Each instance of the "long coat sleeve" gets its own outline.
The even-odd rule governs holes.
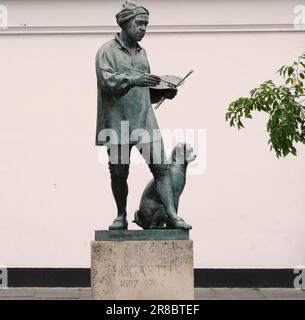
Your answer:
[[[112,57],[109,52],[105,50],[101,50],[98,54],[97,59],[97,66],[96,70],[100,88],[106,93],[113,96],[118,97],[122,96],[128,92],[132,85],[132,77],[126,74],[123,74],[116,72],[116,68],[113,55]]]

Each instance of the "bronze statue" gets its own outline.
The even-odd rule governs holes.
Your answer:
[[[127,179],[129,171],[130,152],[133,146],[137,147],[146,161],[154,177],[155,191],[166,211],[166,224],[168,228],[183,229],[191,229],[190,225],[177,215],[167,160],[164,151],[163,142],[152,107],[152,103],[157,103],[163,98],[172,99],[178,94],[175,85],[165,90],[153,90],[163,80],[159,77],[150,73],[150,69],[145,50],[138,43],[144,37],[149,20],[149,13],[147,9],[135,2],[127,1],[116,16],[117,23],[121,28],[121,32],[115,35],[114,39],[104,44],[98,51],[96,57],[96,68],[98,92],[98,106],[97,121],[96,144],[107,146],[112,191],[117,207],[117,217],[109,227],[110,230],[117,230],[128,229],[126,206],[128,191]],[[143,73],[136,71],[140,69]]]

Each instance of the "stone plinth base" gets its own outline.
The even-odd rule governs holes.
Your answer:
[[[124,240],[110,240],[109,234],[104,236],[109,240],[93,241],[91,244],[91,283],[93,298],[99,299],[194,299],[193,255],[193,243],[191,240],[126,240],[129,234],[132,239],[138,231],[125,231]],[[165,234],[167,230],[161,230],[156,237],[160,239],[160,232]],[[149,230],[140,232],[151,232]],[[153,233],[148,236],[152,237]]]

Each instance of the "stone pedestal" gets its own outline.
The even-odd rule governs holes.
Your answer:
[[[93,299],[138,299],[194,299],[193,253],[193,242],[188,240],[188,231],[178,230],[127,230],[123,231],[96,231],[96,241],[91,242],[91,283]],[[149,240],[143,240],[144,237]]]

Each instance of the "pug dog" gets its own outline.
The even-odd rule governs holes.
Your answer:
[[[155,186],[154,179],[152,179],[145,188],[141,198],[139,209],[135,212],[134,219],[135,223],[144,229],[163,229],[165,228],[170,229],[174,228],[185,229],[191,229],[191,226],[184,222],[182,218],[178,217],[179,221],[178,226],[173,224],[168,218],[166,210],[157,193]],[[178,143],[172,151],[168,167],[173,193],[176,211],[178,211],[179,199],[184,189],[186,181],[186,173],[188,164],[196,159],[196,155],[191,145],[186,143]]]

